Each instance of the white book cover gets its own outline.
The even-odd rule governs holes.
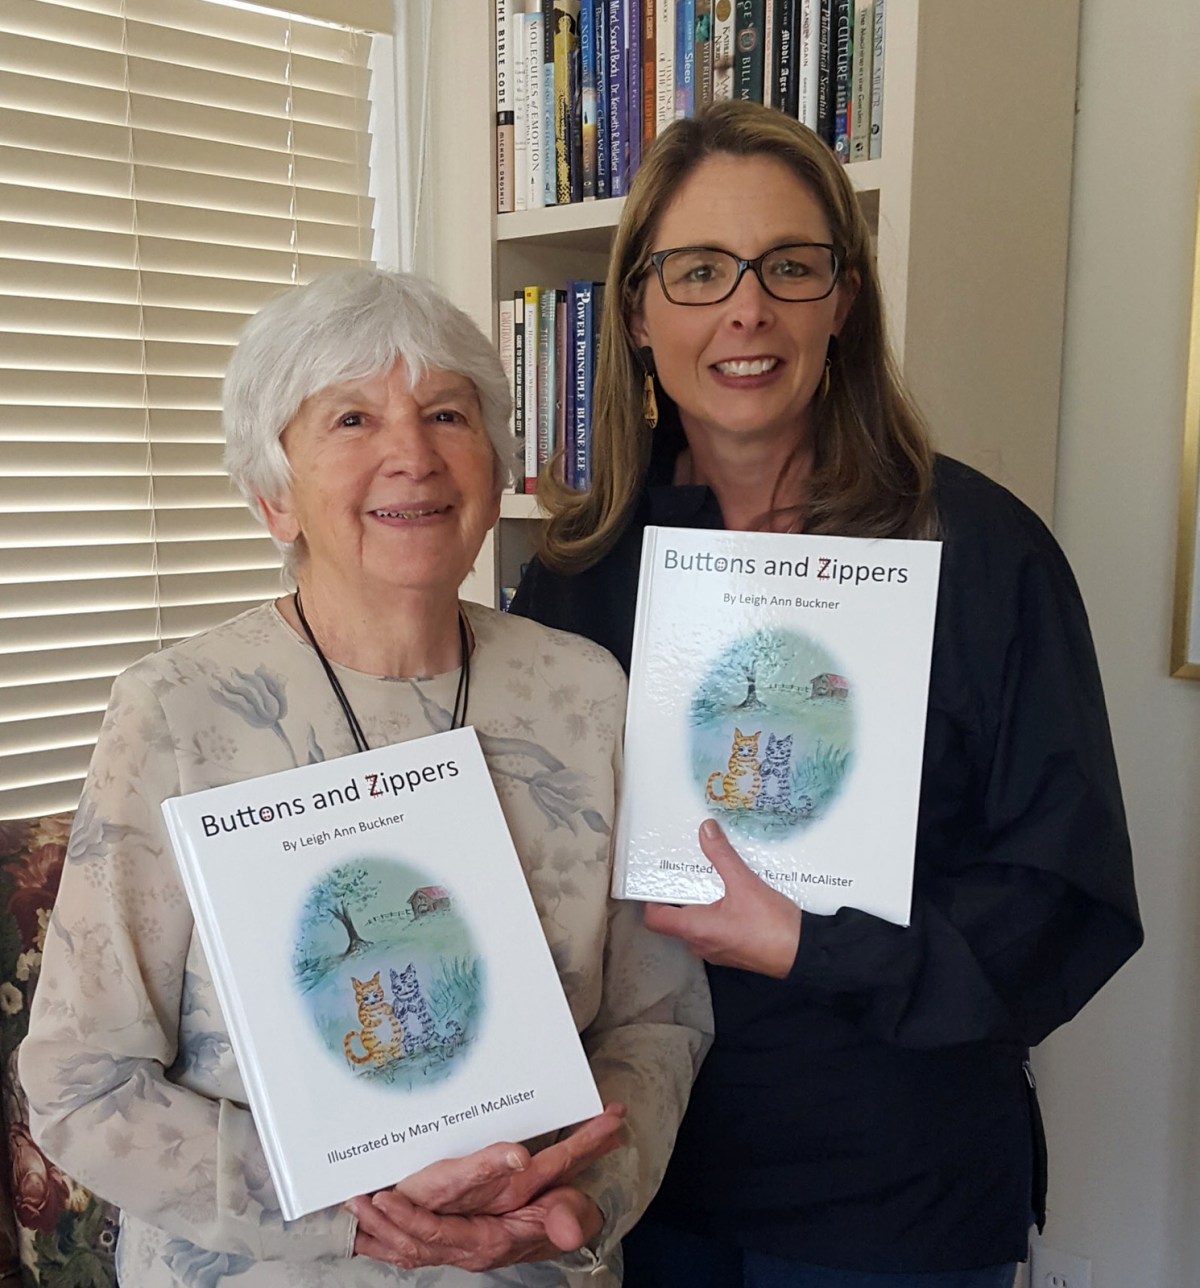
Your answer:
[[[732,0],[715,0],[713,14],[712,52],[713,56],[713,101],[730,100],[734,95],[733,77],[734,57],[735,18]]]
[[[856,0],[854,12],[854,29],[851,90],[852,98],[849,161],[860,161],[869,159],[872,73],[874,34],[873,0]]]
[[[503,368],[515,409],[515,357],[514,346],[515,302],[511,297],[498,302],[498,328],[499,334],[498,345]],[[513,413],[510,411],[509,428],[513,429]]]
[[[545,156],[543,84],[543,53],[544,45],[542,12],[528,12],[524,17],[523,35],[525,39],[524,62],[527,98],[526,126],[528,159],[527,170],[528,189],[526,203],[527,210],[545,206]]]
[[[530,111],[528,78],[526,64],[527,44],[523,13],[514,13],[509,48],[513,93],[514,129],[514,209],[518,211],[528,209],[529,179],[529,119]]]
[[[661,133],[674,121],[676,114],[675,94],[676,12],[676,0],[653,0],[656,6],[656,133]]]
[[[820,48],[819,18],[820,0],[799,0],[798,11],[798,21],[800,28],[799,50],[798,117],[802,123],[812,130],[817,130],[819,110]]]
[[[162,808],[284,1215],[287,1220],[387,1186],[437,1160],[464,1155],[499,1140],[521,1140],[594,1116],[602,1106],[473,728],[466,728],[170,799]]]
[[[871,84],[871,109],[869,159],[879,159],[882,155],[882,142],[885,40],[885,21],[886,7],[885,0],[874,0],[874,35]]]
[[[615,896],[672,903],[709,903],[724,889],[699,847],[696,831],[706,816],[717,820],[748,865],[802,907],[822,915],[849,905],[899,924],[908,924],[931,652],[941,543],[647,527],[645,533],[637,604],[625,744],[625,784],[617,821]]]

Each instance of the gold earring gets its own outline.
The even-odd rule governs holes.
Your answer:
[[[821,384],[821,398],[824,399],[828,397],[831,385],[831,370],[832,366],[830,358],[826,358],[824,367],[824,371]]]
[[[648,372],[644,375],[642,413],[645,424],[652,430],[656,428],[659,420],[659,413],[653,376]]]

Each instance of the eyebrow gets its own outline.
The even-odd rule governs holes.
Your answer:
[[[420,401],[427,403],[446,398],[459,397],[478,398],[478,391],[473,381],[460,373],[446,372],[421,392]]]

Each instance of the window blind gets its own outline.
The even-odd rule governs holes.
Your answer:
[[[369,33],[210,0],[5,0],[0,9],[0,819],[74,807],[114,675],[143,654],[208,627],[279,592],[277,552],[221,470],[220,381],[238,329],[271,296],[322,271],[371,259]],[[355,14],[369,17],[373,0],[357,0]]]

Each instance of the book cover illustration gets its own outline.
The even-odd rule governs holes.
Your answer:
[[[817,641],[798,631],[774,628],[755,631],[732,640],[712,661],[696,689],[690,705],[692,771],[710,813],[717,817],[736,846],[740,838],[779,840],[824,818],[854,765],[854,720],[853,683],[835,657]]]
[[[599,1113],[599,1097],[474,729],[467,727],[166,800],[163,811],[230,1039],[284,1216],[288,1219],[388,1186],[439,1159],[463,1156],[498,1140],[524,1140]]]
[[[742,857],[763,879],[810,911],[829,914],[846,904],[904,925],[908,918],[940,550],[940,543],[648,527],[645,532],[636,612],[625,741],[625,784],[617,818],[615,896],[675,903],[707,903],[721,897],[722,883],[700,849],[696,832],[704,818],[716,819]]]
[[[310,886],[300,908],[293,961],[293,977],[301,999],[334,1063],[359,1077],[401,1091],[440,1081],[461,1066],[478,1033],[478,1022],[484,1001],[484,968],[452,892],[406,862],[376,859],[368,848],[363,855],[329,868]]]

